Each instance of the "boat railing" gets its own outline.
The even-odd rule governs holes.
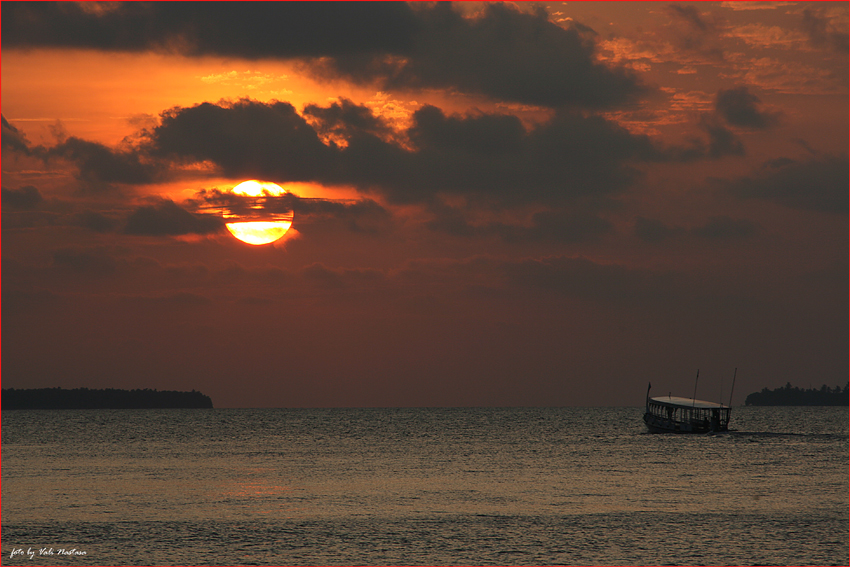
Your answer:
[[[721,428],[729,423],[730,410],[728,407],[712,408],[689,407],[683,406],[672,406],[664,404],[660,404],[651,402],[647,403],[647,412],[652,415],[668,421],[673,424],[687,424],[697,427],[708,427],[714,420]]]

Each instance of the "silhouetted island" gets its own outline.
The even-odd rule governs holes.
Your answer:
[[[123,390],[119,389],[90,389],[86,388],[66,389],[58,388],[24,389],[2,389],[2,410],[27,409],[147,409],[170,408],[213,408],[211,397],[194,390],[190,392],[172,391],[161,391],[146,389]]]
[[[838,386],[831,388],[824,384],[820,389],[801,389],[793,386],[788,382],[784,387],[773,390],[765,388],[760,392],[749,394],[745,400],[745,405],[750,406],[848,406],[850,397],[850,383],[842,389]]]

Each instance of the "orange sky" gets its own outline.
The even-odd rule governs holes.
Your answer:
[[[2,4],[4,387],[147,387],[202,390],[219,406],[639,405],[647,379],[667,390],[689,384],[698,366],[714,385],[739,366],[740,396],[765,386],[839,384],[847,379],[847,228],[848,80],[846,3],[566,3],[535,4],[375,5],[264,5],[230,13],[227,3],[199,13],[176,5],[104,5],[97,10],[69,4]],[[293,229],[274,245],[251,247],[235,240],[205,210],[203,200],[250,177],[274,181],[295,195]]]

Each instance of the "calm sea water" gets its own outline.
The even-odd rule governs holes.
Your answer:
[[[848,565],[848,408],[734,408],[731,433],[697,436],[645,434],[641,408],[453,409],[203,410],[147,410],[7,411],[2,414],[2,565],[426,565],[679,564],[740,565]]]

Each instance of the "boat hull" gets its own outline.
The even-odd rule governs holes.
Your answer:
[[[672,421],[648,412],[644,414],[644,422],[651,433],[693,433],[700,434],[727,431],[728,429],[719,424],[703,421],[683,421]]]

